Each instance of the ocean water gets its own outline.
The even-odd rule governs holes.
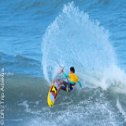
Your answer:
[[[126,126],[126,43],[126,1],[124,0],[116,1],[118,0],[95,0],[91,1],[87,0],[54,0],[50,1],[38,0],[12,0],[14,1],[5,0],[0,2],[0,69],[1,73],[0,79],[1,85],[3,77],[4,79],[4,92],[5,96],[4,101],[4,125],[9,126],[75,126]],[[53,108],[49,108],[47,104],[47,93],[52,80],[55,78],[59,66],[63,66],[65,68],[65,72],[69,72],[69,67],[74,66],[82,84],[82,90],[77,85],[75,90],[70,93],[60,91],[55,105]],[[2,90],[0,90],[0,94],[3,94]],[[3,110],[2,105],[1,106],[0,110]],[[4,72],[4,77],[2,75]]]

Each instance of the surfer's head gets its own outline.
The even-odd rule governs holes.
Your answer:
[[[75,69],[72,65],[72,67],[70,67],[70,71],[71,73],[75,73]]]

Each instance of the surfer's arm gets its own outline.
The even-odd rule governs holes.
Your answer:
[[[67,78],[68,78],[68,74],[67,74],[63,72],[64,77]]]
[[[79,86],[82,88],[82,85],[80,81],[78,81]]]

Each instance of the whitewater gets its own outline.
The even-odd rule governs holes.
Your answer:
[[[126,31],[125,19],[126,3],[124,0],[118,1],[101,0],[87,1],[88,0],[82,1],[81,0],[75,1],[45,1],[37,0],[19,1],[13,0],[15,1],[1,1],[0,8],[1,12],[0,17],[1,20],[0,29],[1,36],[0,37],[1,42],[0,51],[0,69],[4,68],[5,92],[4,107],[5,117],[4,121],[6,126],[83,126],[126,126],[126,69],[125,60],[126,56],[125,43],[126,39],[125,35]],[[57,75],[57,70],[60,66],[64,66],[64,71],[68,74],[70,65],[76,67],[76,72],[82,84],[82,88],[76,86],[76,90],[70,93],[60,91],[55,105],[53,108],[49,108],[47,104],[47,93],[52,81]]]

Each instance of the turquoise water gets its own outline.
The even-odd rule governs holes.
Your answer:
[[[126,66],[126,51],[125,47],[126,35],[126,15],[125,17],[126,9],[126,2],[123,0],[117,1],[105,0],[81,1],[83,0],[73,1],[68,0],[60,1],[29,0],[25,1],[22,0],[16,1],[3,0],[5,1],[0,1],[0,42],[1,43],[0,50],[0,69],[4,68],[5,74],[4,81],[5,79],[5,126],[48,126],[52,125],[55,126],[59,125],[63,126],[80,125],[91,126],[95,125],[97,126],[101,125],[108,126],[125,126],[126,124]],[[51,109],[47,106],[46,99],[49,86],[56,74],[56,70],[60,65],[65,67],[65,71],[68,72],[71,65],[76,66],[76,71],[80,78],[83,88],[84,89],[79,89],[69,94],[62,91],[59,94],[56,105]]]

